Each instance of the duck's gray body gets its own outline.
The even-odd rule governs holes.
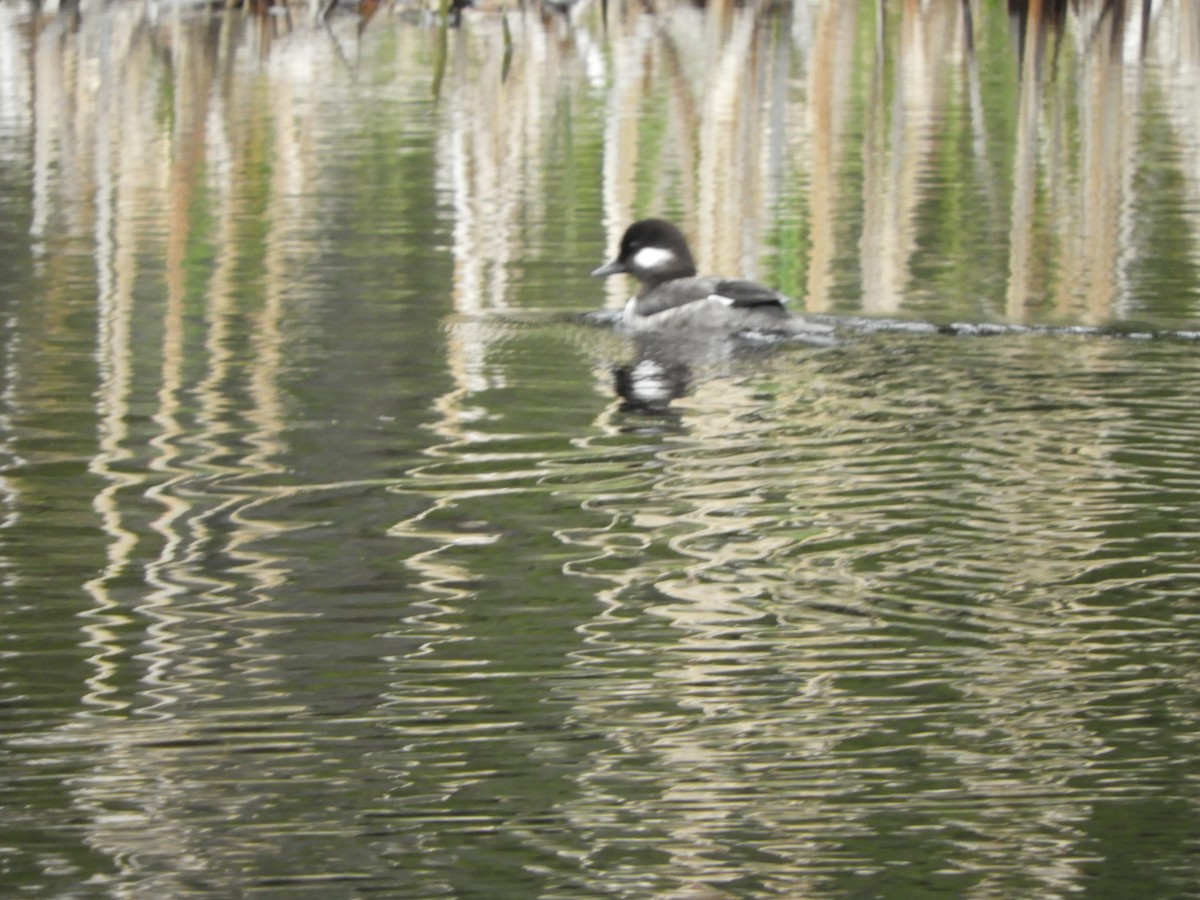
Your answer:
[[[748,332],[797,333],[828,332],[828,326],[797,319],[785,309],[786,297],[764,285],[750,281],[712,276],[698,276],[685,236],[672,223],[660,219],[645,219],[632,224],[623,235],[618,257],[591,273],[598,278],[627,273],[640,281],[640,290],[626,303],[621,322],[630,331],[685,330],[698,333],[715,332],[734,334]]]

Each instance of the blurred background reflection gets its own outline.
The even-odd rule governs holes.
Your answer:
[[[11,1],[0,5],[0,682],[7,727],[0,741],[0,881],[16,896],[708,897],[1186,895],[1196,885],[1200,647],[1196,635],[1200,372],[1193,341],[1200,310],[1200,7],[1192,2],[692,2],[223,4]],[[716,346],[691,356],[674,344],[633,343],[580,314],[623,305],[631,285],[588,278],[632,220],[667,215],[687,230],[703,269],[763,279],[795,297],[795,310],[858,317],[1177,332],[1154,341],[1048,330],[953,338],[921,329],[855,333],[831,346]]]

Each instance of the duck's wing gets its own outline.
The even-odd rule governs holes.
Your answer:
[[[731,306],[737,308],[773,306],[781,308],[787,302],[787,298],[771,288],[753,281],[732,279],[722,279],[716,281],[712,288],[711,294]]]
[[[762,284],[749,281],[708,276],[673,279],[644,291],[636,297],[637,314],[644,317],[670,314],[673,319],[685,314],[696,315],[704,308],[714,304],[727,309],[739,309],[782,314],[786,298]]]

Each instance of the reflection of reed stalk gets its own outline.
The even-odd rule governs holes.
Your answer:
[[[450,0],[440,0],[439,7],[439,18],[438,37],[435,50],[434,69],[432,85],[432,93],[435,100],[439,97],[445,71],[448,49],[448,33],[450,17],[449,16],[451,4]]]
[[[510,69],[513,53],[513,41],[506,6],[502,5],[501,11],[501,15],[503,42],[503,54],[501,68],[501,82],[506,81]]]

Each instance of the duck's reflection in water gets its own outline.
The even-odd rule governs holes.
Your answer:
[[[779,339],[758,339],[743,335],[682,336],[674,333],[648,333],[633,336],[634,353],[631,360],[614,365],[612,371],[614,388],[621,401],[620,412],[662,417],[675,417],[679,414],[671,408],[672,402],[687,395],[699,381],[729,373],[730,368],[758,354],[769,352],[771,344],[778,343]]]
[[[639,413],[658,416],[671,414],[670,405],[672,401],[686,394],[692,382],[693,374],[690,366],[680,361],[670,361],[644,355],[631,362],[615,366],[613,370],[614,388],[622,400],[620,411],[626,413]]]
[[[634,352],[631,360],[612,365],[613,386],[621,401],[620,412],[658,416],[673,416],[672,402],[689,394],[699,382],[728,375],[787,346],[800,345],[811,348],[827,348],[843,342],[830,322],[795,318],[800,325],[791,327],[785,332],[741,331],[737,332],[669,330],[640,332],[631,335]]]

